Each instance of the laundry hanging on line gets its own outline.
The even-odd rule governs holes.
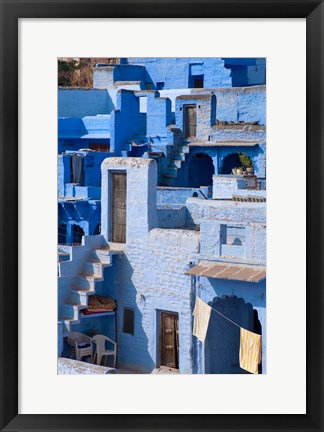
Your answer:
[[[258,374],[258,366],[261,361],[261,336],[247,330],[241,327],[240,330],[240,354],[239,352],[240,366],[241,368],[250,372],[254,374]]]
[[[258,374],[258,365],[261,361],[262,355],[261,357],[262,336],[247,330],[242,327],[215,309],[211,307],[196,295],[196,299],[193,314],[194,318],[193,333],[200,341],[204,343],[208,329],[211,312],[212,311],[216,312],[225,319],[240,328],[240,349],[239,356],[241,368],[253,374]]]
[[[193,312],[194,320],[193,333],[200,341],[204,343],[206,336],[208,328],[211,311],[211,307],[208,305],[198,297],[196,297],[195,307]]]

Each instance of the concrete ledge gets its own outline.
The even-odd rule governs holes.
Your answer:
[[[80,374],[118,374],[117,369],[106,367],[96,365],[89,363],[78,361],[72,359],[64,358],[58,358],[58,366],[57,371],[59,375]]]

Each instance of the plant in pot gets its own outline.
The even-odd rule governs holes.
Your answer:
[[[238,175],[242,175],[243,173],[243,169],[245,168],[242,167],[240,167],[236,169],[236,174]]]
[[[239,158],[243,168],[249,174],[253,174],[254,171],[251,158],[247,155],[244,153],[239,153]]]

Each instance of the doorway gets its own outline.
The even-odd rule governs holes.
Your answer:
[[[184,137],[187,138],[195,138],[196,136],[197,116],[197,109],[196,105],[184,105]]]
[[[212,186],[213,184],[214,166],[212,158],[208,155],[203,153],[199,153],[193,155],[190,159],[188,170],[188,187],[192,187],[194,188],[204,186]]]
[[[225,296],[221,298],[219,297],[214,298],[211,307],[222,314],[223,316],[212,312],[210,318],[205,345],[205,373],[214,374],[247,374],[250,373],[240,368],[239,358],[240,342],[240,328],[222,317],[225,316],[234,322],[248,330],[254,331],[254,312],[251,304],[246,302],[241,298],[234,296]]]
[[[72,227],[72,243],[76,245],[82,244],[82,238],[84,235],[84,230],[78,225],[74,224]]]
[[[179,367],[179,321],[178,314],[169,312],[161,312],[160,315],[160,365],[178,369]]]
[[[112,182],[112,242],[121,243],[126,243],[126,178],[126,172],[114,172],[111,174]]]

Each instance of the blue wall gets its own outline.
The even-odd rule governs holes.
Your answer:
[[[128,64],[140,64],[145,65],[147,73],[147,82],[152,84],[157,90],[157,82],[164,83],[163,87],[158,89],[189,88],[190,76],[204,74],[204,88],[219,87],[231,87],[230,71],[225,69],[223,60],[219,58],[143,58],[128,58]]]
[[[78,150],[82,148],[87,148],[91,143],[102,144],[110,144],[110,115],[101,116],[97,116],[78,118],[58,118],[58,153],[68,150]]]
[[[133,92],[128,90],[120,90],[117,94],[117,110],[113,111],[111,115],[111,124],[110,128],[111,142],[111,151],[115,152],[115,155],[121,155],[121,152],[129,150],[129,143],[130,139],[139,135],[143,135],[145,132],[145,127],[142,121],[143,117],[140,112],[139,107],[139,98],[135,96]]]
[[[107,90],[95,89],[58,88],[58,117],[72,117],[79,118],[87,116],[95,116],[101,114],[110,114],[115,108],[112,100]]]
[[[160,98],[158,92],[154,92],[147,95],[147,114],[146,119],[147,123],[146,134],[149,136],[166,135],[166,126],[172,123],[171,103],[170,99],[166,98]]]

